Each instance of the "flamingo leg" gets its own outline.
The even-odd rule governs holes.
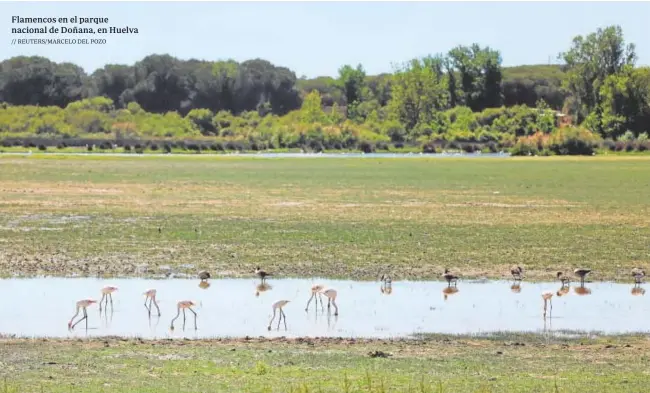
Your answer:
[[[276,313],[276,309],[274,307],[273,311],[273,315],[270,321],[269,322],[268,329],[270,332],[271,328],[271,325],[275,317]]]
[[[156,299],[155,301],[155,297],[153,298],[152,299],[153,304],[156,306],[158,312],[158,316],[161,316],[161,313],[158,305]]]
[[[335,299],[332,299],[332,303],[335,309],[335,311],[334,315],[337,316],[338,316],[338,308],[335,302]]]
[[[106,294],[103,293],[99,303],[99,310],[101,313],[102,309],[102,303],[106,295]]]
[[[80,309],[81,308],[77,307],[76,312],[72,318],[71,319],[68,325],[70,329],[72,326],[72,320],[73,322],[74,318],[76,318],[79,313]]]
[[[113,308],[113,304],[112,293],[109,293],[111,308]],[[108,301],[107,302],[108,304]]]
[[[283,317],[283,313],[281,308],[279,311],[279,316],[277,329],[279,330],[279,327]]]
[[[324,311],[323,300],[323,295],[319,293],[318,296],[320,299],[321,307],[321,311]]]
[[[287,330],[286,317],[286,315],[284,313],[282,309],[280,309],[281,314],[283,317],[284,322],[285,330]]]
[[[145,299],[144,304],[144,305],[150,312],[150,308],[147,304],[147,302],[149,299],[148,295]]]
[[[86,320],[86,330],[87,328],[87,313],[85,308],[83,308],[84,316],[75,323],[72,327],[74,329],[75,326],[82,321]]]
[[[312,291],[312,294],[307,303],[305,310],[307,313],[309,305],[314,297],[315,295]],[[316,303],[317,305],[318,301],[316,298]]]
[[[195,330],[197,330],[197,314],[192,308],[188,308],[194,315],[194,320]]]
[[[171,324],[171,329],[175,328],[173,326],[174,322],[180,315],[180,307],[178,307],[177,310],[177,315],[172,319]]]

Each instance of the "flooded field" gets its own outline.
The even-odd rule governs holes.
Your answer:
[[[269,279],[265,288],[255,279],[213,279],[203,283],[198,279],[163,279],[159,280],[125,279],[107,280],[91,278],[0,279],[0,334],[33,337],[76,337],[108,335],[149,338],[190,338],[264,336],[374,337],[379,338],[402,337],[418,333],[484,333],[502,331],[533,332],[547,330],[576,330],[609,333],[644,332],[650,330],[650,301],[644,296],[645,290],[632,284],[587,283],[583,289],[577,283],[560,291],[561,283],[523,283],[518,287],[507,281],[460,281],[456,289],[448,287],[446,282],[416,282],[396,281],[387,289],[377,282],[366,282],[308,279]],[[101,299],[101,287],[113,285],[119,288],[113,295],[113,304],[100,313],[98,303],[88,307],[88,329],[83,320],[71,332],[66,325],[75,312],[75,301],[88,298]],[[312,301],[306,313],[305,307],[311,295],[310,288],[316,283],[338,290],[339,315],[335,317],[333,307],[328,314],[326,297],[322,309]],[[176,303],[181,300],[191,300],[196,303],[197,327],[195,331],[193,313],[188,310],[184,329],[182,311],[172,332],[170,322],[177,314]],[[266,330],[272,315],[272,304],[279,300],[290,300],[284,308],[287,327],[275,318],[271,331]],[[158,317],[154,306],[150,314],[145,306],[143,292],[155,287],[162,316]],[[553,290],[552,307],[544,320],[541,292]]]

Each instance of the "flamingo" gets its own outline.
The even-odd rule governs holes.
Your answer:
[[[549,317],[552,312],[552,302],[553,292],[549,291],[546,291],[542,293],[542,297],[544,301],[544,318],[546,318],[547,303],[550,304]]]
[[[118,290],[118,288],[114,286],[106,286],[101,289],[102,297],[99,303],[99,309],[101,313],[102,307],[102,302],[106,297],[106,309],[108,306],[108,301],[110,297],[111,307],[113,307],[113,304],[112,293]]]
[[[451,286],[451,282],[453,281],[455,287],[457,284],[458,276],[451,274],[447,268],[446,268],[443,275],[442,275],[448,283],[448,286]]]
[[[271,325],[276,315],[276,313],[279,309],[279,314],[280,314],[278,322],[278,328],[279,330],[280,323],[283,318],[284,318],[285,331],[287,329],[286,322],[286,316],[283,311],[283,307],[288,303],[291,302],[288,300],[282,300],[275,302],[272,306],[273,311],[273,315],[269,323],[268,328],[269,332],[271,329]]]
[[[591,269],[581,268],[579,268],[574,270],[574,275],[575,275],[581,279],[581,286],[584,286],[584,282],[585,278],[591,271]]]
[[[257,275],[261,278],[262,282],[264,282],[267,276],[272,276],[272,274],[270,273],[268,273],[262,270],[258,267],[257,267],[254,272]]]
[[[156,289],[148,289],[147,291],[142,294],[145,295],[145,300],[144,304],[145,306],[149,311],[150,314],[151,312],[151,306],[153,303],[156,307],[158,312],[158,316],[160,316],[161,315],[159,307],[156,301],[156,296],[157,292]],[[149,305],[147,305],[147,300],[149,300]]]
[[[199,274],[198,275],[201,280],[201,281],[205,281],[210,278],[211,278],[211,276],[209,272],[204,270],[204,271],[199,272]]]
[[[183,311],[183,326],[185,325],[186,315],[185,310],[188,309],[194,314],[194,318],[195,330],[197,329],[196,318],[197,318],[197,314],[191,307],[195,306],[194,302],[190,300],[182,300],[184,301],[179,301],[177,304],[177,315],[172,319],[170,328],[173,330],[174,326],[173,327],[174,322],[179,316],[181,312],[181,308]]]
[[[510,271],[513,277],[516,281],[518,281],[522,280],[522,276],[523,270],[520,266],[514,266]]]
[[[335,310],[334,316],[338,316],[338,309],[337,305],[335,301],[337,296],[337,291],[333,289],[327,289],[327,290],[320,292],[328,298],[328,305],[327,307],[329,311],[330,307],[330,304],[334,306]]]
[[[315,305],[317,308],[319,298],[321,302],[321,309],[323,309],[323,304],[321,292],[324,290],[324,286],[319,284],[311,286],[311,296],[307,303],[305,310],[307,313],[309,305],[312,300],[312,299],[316,298]]]
[[[69,322],[67,327],[72,330],[77,324],[83,320],[86,320],[86,330],[87,328],[87,307],[98,302],[93,299],[84,299],[76,302],[76,312]],[[77,315],[79,314],[80,310],[83,310],[83,317],[79,320],[72,326],[72,322]]]

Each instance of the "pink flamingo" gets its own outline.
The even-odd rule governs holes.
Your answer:
[[[151,308],[152,304],[156,306],[158,312],[158,316],[160,316],[161,315],[159,307],[156,301],[156,296],[157,292],[156,289],[149,289],[145,292],[144,293],[145,297],[145,301],[144,303],[145,307],[149,310],[149,313],[151,313]],[[149,305],[147,305],[147,300],[149,300]]]
[[[312,300],[312,299],[316,298],[315,303],[316,309],[318,304],[318,300],[320,299],[321,305],[321,309],[323,309],[323,304],[321,292],[326,288],[322,285],[317,284],[319,285],[313,285],[311,288],[311,296],[306,306],[305,311],[309,311],[308,310],[309,305]]]
[[[101,313],[102,307],[102,302],[106,297],[106,309],[108,306],[108,301],[110,297],[111,307],[112,308],[113,308],[113,304],[112,293],[118,290],[118,288],[114,286],[106,286],[101,289],[102,294],[102,297],[99,303],[99,309]]]
[[[83,320],[86,320],[86,329],[88,328],[87,323],[87,308],[98,301],[91,299],[84,299],[76,302],[76,312],[69,322],[67,327],[72,330],[77,324]],[[73,326],[72,322],[77,315],[79,314],[80,310],[83,310],[83,318],[79,319]]]
[[[547,291],[542,293],[542,297],[544,301],[544,310],[543,315],[544,313],[544,318],[546,318],[547,304],[547,302],[550,306],[549,317],[552,312],[552,302],[553,292],[551,291]]]
[[[271,324],[273,321],[276,315],[276,311],[279,310],[280,316],[278,322],[278,328],[279,330],[280,323],[283,318],[284,318],[285,331],[287,329],[286,320],[286,316],[283,311],[283,307],[288,303],[291,301],[287,300],[281,300],[276,302],[272,305],[273,313],[273,315],[269,323],[268,328],[269,332],[271,329]]]
[[[194,302],[190,300],[182,300],[184,301],[179,301],[177,304],[177,315],[172,319],[171,324],[171,330],[175,329],[173,325],[175,320],[179,317],[182,308],[183,312],[183,326],[185,326],[186,316],[185,310],[188,309],[194,314],[194,318],[195,330],[197,329],[196,318],[197,318],[197,314],[191,307],[195,306]]]

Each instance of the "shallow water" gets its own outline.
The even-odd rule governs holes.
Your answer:
[[[505,152],[491,153],[476,153],[454,152],[432,153],[425,154],[421,153],[352,153],[345,152],[337,153],[266,153],[262,152],[258,153],[223,153],[191,154],[185,153],[163,154],[165,153],[153,154],[149,153],[145,154],[122,153],[100,152],[91,153],[75,152],[50,152],[44,153],[38,152],[38,154],[44,155],[67,156],[98,156],[133,157],[142,157],[155,156],[168,157],[181,156],[204,157],[227,156],[253,157],[262,158],[362,158],[424,158],[465,157],[469,158],[476,157],[509,157],[510,153]],[[31,153],[23,152],[0,152],[0,155],[14,155],[29,156]]]
[[[608,333],[643,332],[650,330],[650,301],[637,290],[633,296],[633,284],[587,283],[585,287],[592,293],[580,296],[573,285],[566,295],[552,297],[552,310],[544,322],[541,292],[545,290],[559,291],[560,283],[522,283],[519,292],[511,288],[513,282],[499,281],[476,282],[466,281],[457,283],[458,292],[444,296],[446,282],[393,282],[391,294],[382,293],[380,283],[331,280],[291,279],[268,279],[271,288],[256,295],[259,279],[211,279],[207,288],[201,288],[199,279],[126,279],[106,280],[91,278],[33,278],[29,279],[0,279],[0,333],[10,335],[48,337],[75,337],[109,335],[150,338],[186,337],[190,338],[264,336],[374,337],[381,338],[406,336],[416,333],[485,333],[503,331],[533,332],[546,330],[578,330]],[[113,294],[114,308],[100,314],[98,305],[94,304],[88,310],[88,330],[82,321],[71,333],[66,324],[75,312],[75,301],[86,298],[101,299],[100,288],[106,285],[115,285],[120,289]],[[321,283],[338,291],[339,316],[328,315],[325,301],[325,311],[315,310],[313,300],[307,313],[305,308],[313,283]],[[188,299],[198,303],[196,309],[198,330],[194,330],[193,314],[188,311],[184,331],[182,316],[176,321],[175,330],[170,332],[170,321],[176,314],[176,301]],[[282,323],[277,331],[277,316],[269,333],[267,326],[272,314],[271,305],[282,298],[291,301],[285,308],[287,331]],[[150,319],[144,305],[143,291],[156,287],[162,316],[157,318],[155,308]]]

